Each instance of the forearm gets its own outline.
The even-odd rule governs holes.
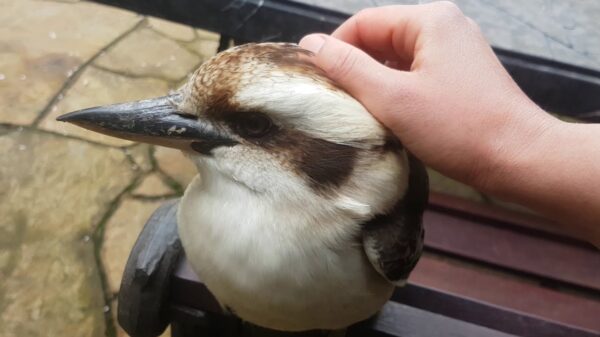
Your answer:
[[[585,239],[600,247],[600,125],[567,123],[553,119],[539,132],[518,131],[523,137],[516,136],[508,141],[511,145],[499,152],[494,160],[494,168],[490,170],[489,178],[481,187],[487,192],[507,200],[522,204],[563,225],[565,230]]]
[[[567,124],[547,114],[529,100],[502,66],[474,21],[468,18],[451,2],[440,2],[423,5],[383,7],[362,11],[340,26],[331,36],[312,35],[302,40],[299,44],[315,53],[313,60],[328,76],[362,103],[375,117],[389,128],[415,156],[431,167],[450,177],[474,186],[485,192],[529,207],[561,223],[565,229],[600,246],[600,126]]]

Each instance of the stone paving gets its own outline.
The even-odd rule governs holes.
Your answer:
[[[183,82],[188,74],[217,50],[219,37],[215,34],[109,7],[75,0],[0,0],[0,154],[0,318],[0,337],[32,336],[126,336],[115,322],[116,297],[127,256],[141,228],[151,213],[165,200],[179,196],[197,171],[178,151],[134,143],[104,136],[54,121],[59,114],[86,107],[163,95]],[[431,172],[434,189],[460,195],[475,200],[484,200],[478,192]]]
[[[163,201],[180,195],[196,170],[178,151],[153,147],[104,136],[54,121],[57,115],[85,107],[162,95],[175,88],[201,63],[217,51],[219,35],[113,8],[80,1],[0,0],[0,154],[0,277],[0,336],[126,336],[115,322],[114,315],[121,274],[129,252],[141,228],[149,216]]]

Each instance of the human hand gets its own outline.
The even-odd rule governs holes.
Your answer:
[[[300,46],[315,52],[314,62],[353,96],[363,103],[370,112],[397,135],[408,149],[428,165],[449,176],[484,190],[499,175],[530,148],[558,121],[540,109],[526,97],[502,66],[475,23],[450,2],[438,2],[424,5],[378,7],[361,11],[343,24],[330,36],[319,34],[309,35],[300,41]]]

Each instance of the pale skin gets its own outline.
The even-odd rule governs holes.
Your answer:
[[[568,123],[557,119],[541,109],[524,94],[502,66],[474,21],[464,15],[457,6],[449,2],[438,2],[424,5],[392,6],[363,10],[346,21],[332,35],[312,34],[301,39],[300,46],[315,52],[314,62],[341,86],[361,102],[378,119],[398,136],[406,147],[426,164],[448,176],[473,186],[483,192],[526,206],[557,222],[561,228],[600,247],[600,125]]]

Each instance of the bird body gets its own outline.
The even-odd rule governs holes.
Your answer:
[[[311,54],[294,44],[246,44],[219,54],[202,65],[182,88],[168,97],[85,110],[64,116],[64,120],[107,134],[181,149],[198,167],[199,175],[187,188],[180,204],[178,214],[179,233],[189,262],[221,304],[243,319],[268,328],[290,331],[342,328],[375,314],[390,297],[395,285],[402,285],[420,256],[423,237],[421,218],[427,198],[427,178],[422,166],[362,105],[326,77],[310,60]]]
[[[181,202],[178,215],[179,231],[189,261],[219,302],[237,315],[259,325],[282,330],[306,330],[306,327],[325,329],[338,329],[371,316],[388,300],[394,286],[373,268],[363,249],[360,223],[350,206],[310,194],[305,198],[300,196],[295,200],[277,198],[267,199],[229,179],[220,177],[209,169],[200,169],[201,174],[189,185]]]

